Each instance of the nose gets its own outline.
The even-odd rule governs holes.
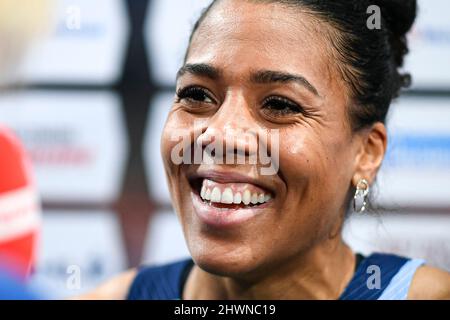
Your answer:
[[[196,142],[197,146],[203,149],[208,147],[208,145],[214,145],[214,158],[221,158],[219,153],[222,149],[222,155],[231,153],[241,155],[247,157],[256,155],[258,150],[258,141],[257,136],[258,126],[252,112],[250,104],[242,93],[238,92],[230,92],[225,99],[215,114],[205,122],[201,134],[197,137]]]

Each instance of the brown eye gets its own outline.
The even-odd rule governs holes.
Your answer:
[[[200,87],[190,86],[191,87],[182,88],[176,92],[179,101],[186,100],[189,102],[200,103],[215,103],[215,102],[211,97],[209,93],[206,89]]]
[[[294,114],[303,113],[303,109],[297,104],[288,99],[282,97],[276,96],[272,96],[265,99],[263,103],[263,109],[275,115],[290,115]]]

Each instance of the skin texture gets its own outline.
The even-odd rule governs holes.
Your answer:
[[[348,109],[352,102],[351,93],[343,80],[329,40],[333,30],[309,13],[275,4],[266,4],[237,0],[223,0],[213,8],[194,35],[185,64],[205,64],[216,69],[217,74],[192,72],[181,72],[177,79],[177,93],[190,86],[201,87],[204,91],[185,97],[176,97],[163,132],[161,149],[174,207],[181,223],[190,252],[196,264],[189,275],[183,291],[183,299],[337,299],[352,277],[355,266],[355,258],[351,249],[342,241],[341,232],[345,212],[357,182],[363,177],[372,184],[384,156],[387,142],[385,125],[378,123],[358,132],[351,132]],[[269,129],[278,129],[280,141],[279,171],[274,175],[260,175],[260,165],[204,164],[174,164],[171,153],[179,142],[172,139],[172,134],[187,129],[192,139],[185,141],[185,147],[197,145],[204,146],[203,138],[217,136],[227,130],[250,130],[269,133]],[[207,172],[223,177],[238,173],[252,179],[272,194],[272,200],[255,216],[243,223],[224,228],[211,227],[198,217],[191,193],[195,191],[189,182],[194,175]],[[416,273],[409,295],[410,299],[449,299],[449,273],[426,266]],[[260,70],[278,71],[303,76],[317,90],[316,94],[302,84],[290,82],[254,83],[251,75]],[[92,294],[81,298],[124,298],[136,271],[132,272],[111,281]],[[283,97],[301,106],[301,111],[278,113],[266,99],[273,96]],[[237,132],[233,137],[237,143],[233,153],[253,154],[255,146],[246,144]],[[201,131],[195,132],[194,121],[201,122]]]
[[[445,300],[450,300],[450,274],[447,272],[434,267],[428,266],[423,266],[417,270],[414,276],[410,289],[408,293],[408,299],[413,300],[430,300],[434,299]]]
[[[337,298],[351,277],[354,266],[354,258],[351,251],[342,241],[340,232],[351,188],[362,177],[372,182],[384,154],[386,145],[385,127],[379,123],[357,134],[352,133],[348,118],[349,93],[332,59],[332,49],[317,31],[321,24],[309,14],[275,4],[260,4],[243,1],[221,1],[209,14],[193,37],[185,64],[206,64],[217,69],[219,74],[214,77],[187,72],[178,77],[177,91],[193,85],[207,89],[207,95],[180,99],[176,98],[166,124],[162,138],[162,152],[174,206],[179,216],[190,251],[198,267],[191,275],[187,287],[187,298],[210,298],[206,290],[197,290],[194,283],[203,288],[214,287],[210,294],[221,291],[226,298]],[[202,135],[188,142],[193,145],[203,137],[224,134],[225,129],[264,132],[274,129],[279,129],[280,149],[279,171],[276,175],[262,176],[255,165],[175,165],[171,159],[171,151],[179,141],[171,141],[171,134],[185,128],[191,129],[194,138],[194,121],[202,121]],[[199,220],[193,207],[188,179],[191,175],[206,170],[222,173],[239,173],[255,179],[273,193],[273,201],[262,213],[241,225],[223,230],[210,228]],[[317,89],[317,95],[299,83],[253,83],[252,74],[262,70],[280,71],[303,76]],[[269,96],[282,96],[303,107],[304,112],[278,114],[265,107],[263,101]],[[243,142],[238,151],[252,152]],[[274,289],[262,292],[261,287]]]

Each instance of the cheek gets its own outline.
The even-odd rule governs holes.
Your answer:
[[[291,192],[298,191],[297,188],[315,180],[319,179],[323,176],[329,157],[330,150],[327,150],[326,145],[321,139],[320,135],[313,135],[305,130],[301,130],[297,128],[287,131],[281,138],[282,143],[280,147],[280,168],[288,188]]]
[[[173,125],[174,121],[170,119],[170,115],[164,127],[161,137],[161,149],[160,149],[164,165],[167,171],[172,163],[171,158],[171,150],[175,147],[176,143],[176,141],[172,141],[172,135],[174,131],[174,129]]]
[[[345,201],[351,178],[351,170],[349,170],[350,156],[349,143],[345,137],[303,130],[296,128],[281,137],[284,142],[280,148],[280,171],[286,184],[287,191],[284,211],[292,213],[287,215],[289,222],[308,232],[316,232],[321,233],[324,228],[333,223],[341,212],[341,208]]]
[[[193,126],[193,122],[185,115],[177,111],[171,111],[168,116],[161,137],[161,148],[160,150],[166,171],[171,172],[178,166],[172,157],[178,154],[176,150],[185,150],[189,147],[191,140],[190,138],[191,134],[191,129]],[[178,153],[180,156],[183,153]]]
[[[280,147],[280,168],[287,183],[288,189],[295,189],[297,185],[307,186],[311,188],[324,190],[340,188],[338,180],[347,179],[351,170],[351,142],[348,136],[343,133],[342,129],[338,130],[326,129],[331,132],[324,132],[324,130],[308,128],[293,128],[280,135],[280,141],[283,141]]]
[[[189,118],[187,117],[181,112],[174,110],[169,113],[169,114],[163,129],[160,141],[161,145],[160,149],[163,162],[167,179],[168,186],[173,205],[175,210],[178,214],[182,211],[181,207],[185,201],[183,195],[189,194],[187,192],[183,192],[183,188],[186,188],[186,184],[182,183],[183,179],[181,172],[182,165],[178,161],[183,157],[177,157],[176,154],[183,156],[183,153],[178,151],[187,149],[190,144],[191,128]]]

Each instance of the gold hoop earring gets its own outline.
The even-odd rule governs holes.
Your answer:
[[[364,212],[366,210],[367,202],[367,196],[369,193],[369,184],[367,180],[365,179],[360,179],[357,184],[355,193],[353,201],[353,208],[355,212],[360,213]]]

